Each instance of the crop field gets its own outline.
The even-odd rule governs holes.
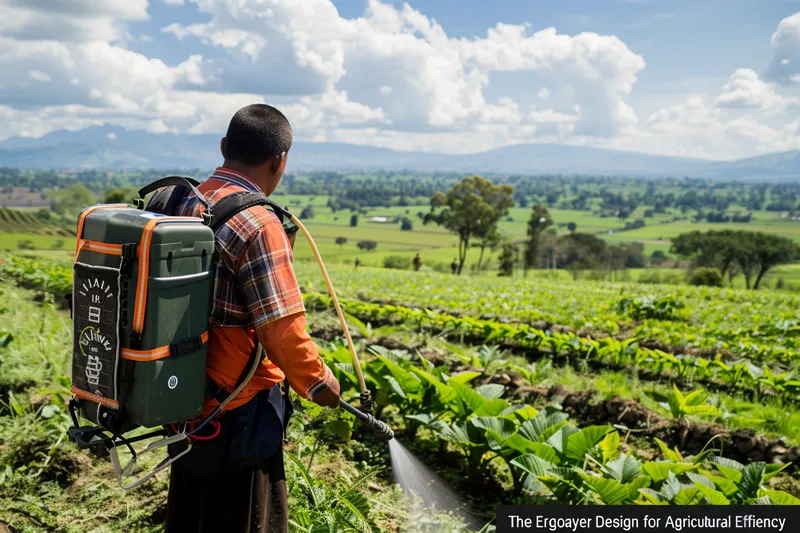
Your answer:
[[[298,401],[298,420],[292,423],[287,463],[293,531],[305,531],[317,521],[337,520],[357,531],[406,531],[409,524],[426,523],[426,531],[476,531],[491,520],[495,506],[507,503],[629,504],[710,504],[751,503],[800,504],[800,296],[782,292],[580,281],[533,276],[530,280],[458,277],[437,273],[329,266],[362,359],[362,368],[377,403],[377,414],[395,429],[398,440],[437,474],[467,503],[471,516],[432,510],[421,500],[409,500],[393,482],[386,445],[371,438],[345,414]],[[0,264],[0,400],[0,521],[22,531],[159,531],[165,504],[165,475],[127,496],[111,482],[109,465],[80,453],[63,437],[68,421],[63,404],[69,379],[70,320],[59,304],[72,285],[69,262],[6,256]],[[312,336],[342,385],[345,399],[354,399],[358,392],[354,369],[317,265],[299,261],[295,266],[305,299]]]

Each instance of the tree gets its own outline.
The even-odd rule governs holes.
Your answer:
[[[664,252],[663,250],[656,250],[652,252],[650,259],[651,264],[658,266],[663,265],[669,258]]]
[[[53,195],[54,202],[53,207],[55,212],[59,214],[76,214],[85,208],[96,203],[96,198],[94,194],[81,183],[74,183],[67,188],[62,190],[56,191]]]
[[[518,249],[516,241],[504,240],[501,245],[501,252],[499,258],[499,274],[497,275],[507,277],[513,276],[515,261]]]
[[[735,264],[744,276],[747,289],[757,289],[767,272],[778,265],[790,262],[800,253],[797,246],[792,240],[785,237],[757,232],[724,230],[703,232],[696,231],[680,235],[673,240],[672,252],[683,256],[692,258],[695,266],[717,268],[723,278],[730,268]]]
[[[527,233],[528,239],[525,246],[525,251],[523,259],[523,269],[526,274],[528,270],[537,266],[541,236],[544,231],[553,224],[553,222],[546,207],[540,204],[535,204],[532,209],[532,213],[527,226]]]
[[[312,205],[309,205],[302,209],[302,210],[300,214],[300,218],[303,219],[313,219],[315,214],[314,209]]]
[[[401,222],[401,230],[406,231],[411,231],[413,228],[413,224],[411,220],[407,217],[403,217],[402,221]]]
[[[564,236],[558,239],[557,246],[559,250],[559,264],[571,270],[575,280],[582,269],[590,269],[598,266],[598,259],[606,257],[606,242],[592,234],[576,232]],[[620,258],[623,256],[620,252]]]
[[[568,232],[569,230],[572,234],[573,233],[575,232],[577,228],[577,224],[574,222],[569,222],[567,226]]]
[[[458,262],[459,260],[458,273],[462,272],[470,242],[472,238],[488,239],[495,229],[498,222],[513,205],[513,187],[509,185],[496,185],[478,175],[465,178],[456,184],[447,194],[436,192],[431,198],[431,212],[425,218],[424,223],[433,222],[444,227],[459,236]]]
[[[340,246],[340,250],[341,249],[343,245],[347,243],[347,238],[340,236],[335,239],[335,243]]]
[[[754,245],[754,254],[757,260],[757,273],[753,288],[757,290],[765,274],[771,269],[778,265],[788,263],[794,260],[800,253],[800,248],[791,239],[777,235],[765,234],[758,232],[756,239],[750,243]]]
[[[104,203],[108,204],[125,203],[129,203],[133,199],[135,195],[134,191],[128,188],[118,188],[107,191],[104,197]]]
[[[375,250],[378,244],[375,240],[364,240],[359,242],[355,245],[361,250],[370,251]]]
[[[350,219],[350,227],[357,227],[358,223],[358,216],[357,214],[353,214]]]

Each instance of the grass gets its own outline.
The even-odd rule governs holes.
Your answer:
[[[7,348],[0,348],[0,521],[0,531],[79,533],[110,533],[114,532],[155,533],[163,531],[168,487],[168,472],[160,472],[154,480],[133,491],[125,492],[114,481],[108,460],[95,459],[86,452],[80,451],[64,437],[70,423],[62,403],[69,397],[58,377],[68,374],[72,337],[71,323],[67,313],[46,302],[42,304],[31,301],[34,293],[0,279],[0,315],[3,329],[11,329],[15,337]],[[324,491],[333,503],[345,486],[351,486],[360,479],[355,489],[369,500],[370,517],[376,525],[375,532],[392,533],[406,529],[407,524],[425,523],[427,533],[467,532],[460,520],[408,502],[397,485],[393,485],[386,466],[389,462],[386,448],[374,448],[352,440],[346,445],[329,429],[331,424],[351,423],[350,417],[342,411],[323,410],[310,402],[297,402],[286,449],[311,468],[317,497]],[[298,516],[299,508],[312,509],[300,470],[286,459],[287,483],[290,496],[290,518]],[[164,454],[153,453],[142,457],[139,462],[142,472],[154,467]]]

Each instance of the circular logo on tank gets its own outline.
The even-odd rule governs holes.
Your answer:
[[[169,377],[168,382],[167,384],[169,389],[171,389],[171,390],[176,388],[178,384],[178,380],[177,376],[173,376],[175,375]]]

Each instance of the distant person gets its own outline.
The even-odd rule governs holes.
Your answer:
[[[418,272],[422,265],[422,261],[420,256],[418,252],[413,259],[413,262],[414,270]]]
[[[359,258],[356,257],[354,262],[355,268],[356,270],[359,267],[361,262],[360,262]]]
[[[450,265],[452,274],[456,275],[458,267],[458,263],[456,259],[454,258]]]

